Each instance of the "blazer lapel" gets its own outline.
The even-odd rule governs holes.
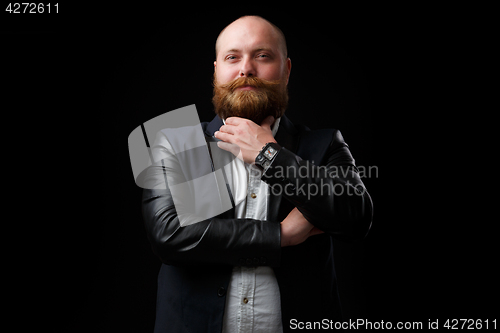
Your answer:
[[[206,125],[202,125],[204,128],[205,139],[207,143],[208,150],[210,155],[212,171],[220,170],[223,176],[226,187],[232,206],[232,208],[221,215],[222,218],[234,218],[235,212],[235,206],[234,197],[231,188],[229,184],[228,176],[225,171],[225,166],[233,161],[235,157],[230,153],[217,147],[217,139],[213,137],[214,132],[218,130],[223,124],[222,120],[217,116],[210,122]]]
[[[296,153],[298,146],[299,139],[297,130],[290,120],[286,116],[282,116],[280,122],[278,131],[276,134],[275,139],[279,145],[295,153]],[[271,193],[268,197],[268,213],[267,220],[269,221],[278,222],[277,219],[280,205],[282,197],[282,191],[279,191],[280,195],[274,195],[270,189]]]
[[[213,137],[215,131],[219,130],[223,123],[222,119],[217,116],[215,116],[213,120],[206,126],[205,131],[204,131],[207,136],[212,137]]]

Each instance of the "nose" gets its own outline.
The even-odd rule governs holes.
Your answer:
[[[245,77],[256,76],[256,70],[254,65],[251,59],[247,58],[245,58],[241,63],[239,74],[240,77]]]

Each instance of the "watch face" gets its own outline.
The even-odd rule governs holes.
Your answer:
[[[276,151],[274,148],[270,147],[267,147],[269,148],[265,151],[264,155],[265,154],[268,159],[271,159]]]

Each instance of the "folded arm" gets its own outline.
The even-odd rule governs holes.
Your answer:
[[[144,189],[142,203],[144,219],[148,237],[152,245],[153,250],[165,264],[199,264],[262,265],[275,266],[279,264],[280,252],[280,227],[278,223],[249,219],[232,219],[216,217],[182,227],[181,228],[171,194],[168,190],[156,190]]]
[[[276,156],[271,165],[264,174],[262,180],[274,187],[274,193],[282,193],[285,198],[291,201],[309,222],[319,229],[333,236],[345,239],[355,239],[364,237],[370,228],[373,210],[372,201],[360,178],[352,156],[339,131],[335,131],[327,152],[322,166],[317,166],[301,158],[283,147]]]

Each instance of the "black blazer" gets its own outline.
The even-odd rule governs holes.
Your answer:
[[[163,262],[158,278],[158,287],[155,332],[221,332],[226,293],[233,265],[267,265],[274,268],[281,295],[282,317],[284,331],[290,331],[290,319],[301,321],[342,320],[333,262],[333,247],[332,238],[355,239],[364,237],[370,228],[372,217],[372,201],[359,176],[350,152],[339,131],[334,129],[312,131],[303,125],[294,126],[287,117],[283,115],[275,139],[283,147],[261,179],[271,186],[267,220],[234,219],[234,209],[213,218],[180,228],[170,189],[157,190],[143,189],[143,216],[148,236],[153,250]],[[308,221],[326,233],[309,238],[300,245],[280,248],[280,223],[294,207],[298,208]],[[209,123],[201,123],[208,142],[223,123],[220,118],[216,117]],[[163,172],[160,167],[150,167],[146,177],[159,177]],[[212,146],[211,155],[217,169],[217,155]]]

